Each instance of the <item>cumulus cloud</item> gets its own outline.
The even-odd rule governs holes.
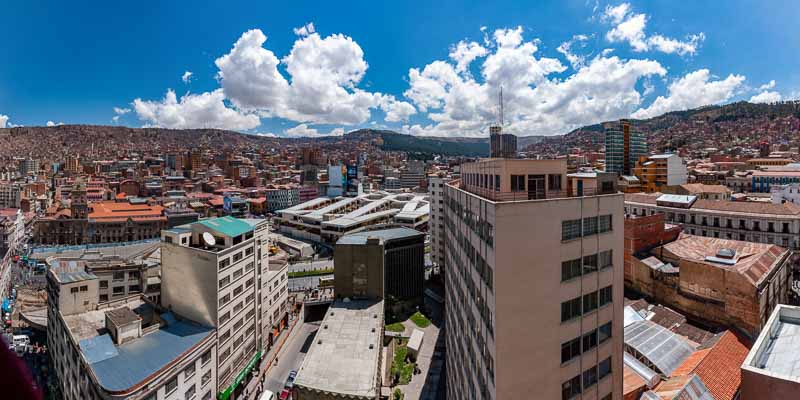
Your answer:
[[[705,33],[691,34],[683,41],[658,34],[648,36],[645,31],[649,17],[643,13],[634,13],[629,3],[623,3],[617,6],[606,6],[599,20],[612,25],[612,29],[606,33],[606,39],[610,42],[627,42],[635,52],[641,52],[653,50],[669,54],[675,53],[679,55],[694,55],[701,44],[705,39]]]
[[[735,95],[737,90],[741,88],[745,78],[744,76],[731,74],[725,79],[712,81],[709,69],[701,69],[685,75],[668,86],[668,92],[666,96],[658,96],[654,102],[648,107],[639,109],[632,114],[632,118],[651,118],[672,111],[689,109],[707,105],[716,104],[726,101]]]
[[[302,123],[292,128],[286,129],[285,132],[286,136],[293,137],[313,137],[336,136],[341,136],[345,133],[344,129],[340,127],[333,129],[327,133],[323,133],[319,132],[316,128],[311,127],[304,123]]]
[[[9,117],[6,115],[0,114],[0,128],[6,128]]]
[[[456,71],[460,72],[464,72],[468,70],[470,64],[477,58],[485,56],[488,52],[486,48],[475,42],[467,42],[463,40],[451,48],[449,56],[452,60],[456,62]]]
[[[137,98],[133,102],[133,106],[139,118],[153,126],[177,129],[194,128],[212,128],[238,130],[245,130],[254,128],[260,125],[260,120],[258,116],[251,113],[247,113],[228,107],[225,103],[225,97],[221,88],[213,91],[200,94],[187,94],[178,99],[174,91],[169,89],[163,99],[159,101],[148,101]]]
[[[126,108],[114,107],[113,110],[115,114],[119,115],[123,115],[131,112],[132,111],[131,108]]]
[[[380,93],[371,93],[358,88],[368,67],[362,48],[350,37],[340,34],[331,35],[324,38],[317,33],[309,31],[309,25],[304,26],[306,34],[299,37],[288,55],[281,60],[270,50],[263,46],[267,39],[261,30],[256,29],[245,32],[236,42],[230,52],[217,59],[218,77],[225,95],[237,108],[256,112],[263,117],[278,117],[303,123],[355,125],[367,121],[373,108],[397,110],[392,116],[405,117],[412,110],[405,104],[394,105],[395,100]],[[278,68],[280,64],[284,65],[290,79],[285,78]]]
[[[313,33],[315,33],[315,28],[313,22],[310,22],[305,25],[301,27],[297,28],[294,28],[293,31],[295,35],[302,36],[307,36]]]
[[[47,121],[46,124],[47,127],[51,127],[64,125],[64,123],[62,122],[55,123],[54,121]]]
[[[190,71],[185,71],[181,78],[182,81],[187,84],[190,83],[193,75],[194,74]]]
[[[589,39],[589,36],[580,34],[582,35],[574,35],[571,40],[561,43],[556,50],[560,53],[563,54],[570,64],[575,70],[579,69],[585,65],[585,56],[575,54],[572,50],[573,45],[577,44],[582,47],[585,46],[585,42]]]
[[[410,68],[409,73],[409,87],[404,94],[422,112],[426,112],[431,124],[408,124],[403,126],[403,132],[416,135],[453,136],[485,136],[489,125],[497,122],[499,89],[503,86],[505,119],[509,124],[505,130],[523,135],[543,134],[548,135],[563,133],[583,125],[627,116],[641,105],[642,97],[636,88],[637,82],[646,77],[666,75],[666,69],[657,62],[650,60],[626,60],[601,54],[588,61],[571,76],[561,79],[548,75],[563,72],[566,68],[558,59],[538,56],[537,40],[525,41],[522,28],[495,30],[489,48],[494,49],[480,64],[480,80],[463,71],[459,71],[456,59],[434,61],[422,68]]]
[[[779,92],[775,91],[764,91],[760,93],[753,96],[749,99],[749,102],[754,103],[771,103],[778,102],[782,100],[782,96]]]
[[[771,81],[765,84],[761,85],[758,89],[759,91],[763,91],[771,89],[775,87],[776,86],[776,82],[775,80],[771,80]]]

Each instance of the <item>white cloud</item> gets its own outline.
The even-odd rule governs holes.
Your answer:
[[[6,115],[0,114],[0,128],[6,128],[9,117]]]
[[[639,109],[632,114],[632,118],[651,118],[672,111],[689,109],[723,102],[731,98],[742,85],[745,80],[745,76],[732,74],[722,80],[710,81],[711,77],[709,69],[701,69],[685,75],[668,86],[668,94],[664,96],[658,96],[654,102],[648,107]]]
[[[776,81],[774,80],[772,80],[766,84],[761,85],[758,89],[759,91],[763,91],[774,88],[776,85]]]
[[[132,111],[131,108],[126,108],[114,107],[113,110],[115,114],[119,115],[123,115],[131,112]]]
[[[303,123],[355,125],[369,120],[371,108],[388,107],[384,94],[367,92],[357,87],[368,68],[363,51],[353,39],[345,35],[335,34],[322,38],[317,32],[308,32],[308,24],[306,30],[307,34],[298,38],[289,54],[281,60],[270,50],[262,47],[268,38],[258,29],[247,31],[238,39],[229,53],[217,59],[216,64],[219,69],[218,77],[226,97],[237,107],[243,110],[256,111],[263,117],[278,117]],[[398,118],[405,116],[410,109],[401,103],[398,113]],[[291,79],[287,80],[277,68],[282,62]]]
[[[701,44],[705,39],[705,33],[690,34],[685,41],[667,37],[660,34],[655,34],[648,37],[645,31],[649,16],[643,13],[633,13],[629,3],[623,3],[615,7],[607,6],[601,16],[601,21],[611,24],[613,28],[606,33],[606,39],[610,42],[627,42],[635,52],[641,52],[653,50],[669,54],[675,53],[679,55],[694,55]]]
[[[457,62],[437,60],[421,68],[410,68],[409,73],[409,87],[404,94],[422,112],[426,113],[432,123],[403,125],[402,132],[417,135],[455,136],[485,136],[489,125],[497,121],[499,88],[502,84],[504,95],[505,119],[509,123],[505,130],[523,135],[543,134],[548,135],[563,133],[583,125],[627,116],[641,105],[642,97],[635,87],[640,79],[655,75],[664,76],[667,72],[658,62],[650,60],[628,60],[600,55],[587,62],[585,66],[566,79],[549,78],[550,74],[562,72],[567,68],[555,59],[537,56],[537,40],[524,41],[521,28],[495,30],[491,47],[493,52],[487,55],[480,66],[480,81],[463,71],[459,73]]]
[[[310,22],[305,25],[301,27],[292,29],[294,30],[295,35],[302,36],[307,36],[313,33],[315,33],[315,28],[313,22]]]
[[[47,121],[46,124],[47,127],[51,127],[64,125],[64,123],[62,122],[55,123],[54,121]]]
[[[256,115],[243,112],[226,106],[225,99],[222,89],[218,89],[213,91],[200,94],[186,94],[178,100],[175,92],[169,89],[163,99],[159,101],[148,101],[137,98],[133,102],[134,109],[141,120],[155,126],[177,129],[194,128],[212,128],[238,130],[245,130],[254,128],[260,125],[260,118]]]
[[[285,132],[286,136],[291,137],[314,137],[337,136],[341,136],[345,133],[344,129],[340,127],[333,129],[327,133],[321,133],[315,128],[311,127],[304,123],[302,123],[292,128],[286,129]]]
[[[384,120],[390,122],[407,121],[411,115],[416,114],[416,108],[411,103],[404,101],[398,101],[393,95],[384,95],[380,107],[386,114]]]
[[[456,62],[456,71],[461,72],[468,71],[469,66],[476,58],[483,57],[488,53],[487,49],[475,42],[467,42],[462,40],[456,45],[451,48],[449,56],[452,60]]]
[[[182,81],[187,84],[191,82],[193,74],[191,71],[185,71],[181,78]]]
[[[749,100],[749,102],[754,103],[772,103],[781,101],[782,97],[780,93],[776,91],[765,91],[753,96]]]
[[[570,64],[575,70],[582,68],[585,64],[585,56],[575,54],[572,50],[572,45],[577,44],[582,47],[585,46],[585,42],[589,39],[589,36],[580,34],[582,35],[575,35],[569,40],[560,44],[556,50],[560,53],[563,54]]]
[[[259,132],[257,133],[248,133],[255,136],[269,137],[272,138],[276,138],[279,136],[275,134],[270,132]]]

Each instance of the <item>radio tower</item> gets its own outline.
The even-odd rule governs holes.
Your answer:
[[[512,158],[516,157],[517,143],[516,136],[509,134],[503,134],[502,130],[504,123],[504,113],[503,90],[501,85],[499,96],[499,112],[497,124],[489,127],[490,133],[490,157],[495,158]]]

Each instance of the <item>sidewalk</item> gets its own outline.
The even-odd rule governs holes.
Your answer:
[[[253,377],[249,383],[245,387],[244,393],[248,394],[242,397],[243,399],[252,400],[257,400],[257,391],[262,379],[273,365],[275,358],[288,340],[291,337],[295,327],[300,319],[302,319],[302,310],[294,319],[289,322],[288,328],[281,331],[276,339],[275,344],[269,351],[265,353],[259,366],[259,374]]]

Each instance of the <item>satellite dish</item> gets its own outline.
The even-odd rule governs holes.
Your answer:
[[[216,244],[216,240],[212,234],[208,232],[204,232],[202,235],[203,240],[207,247],[208,246],[213,246]]]

